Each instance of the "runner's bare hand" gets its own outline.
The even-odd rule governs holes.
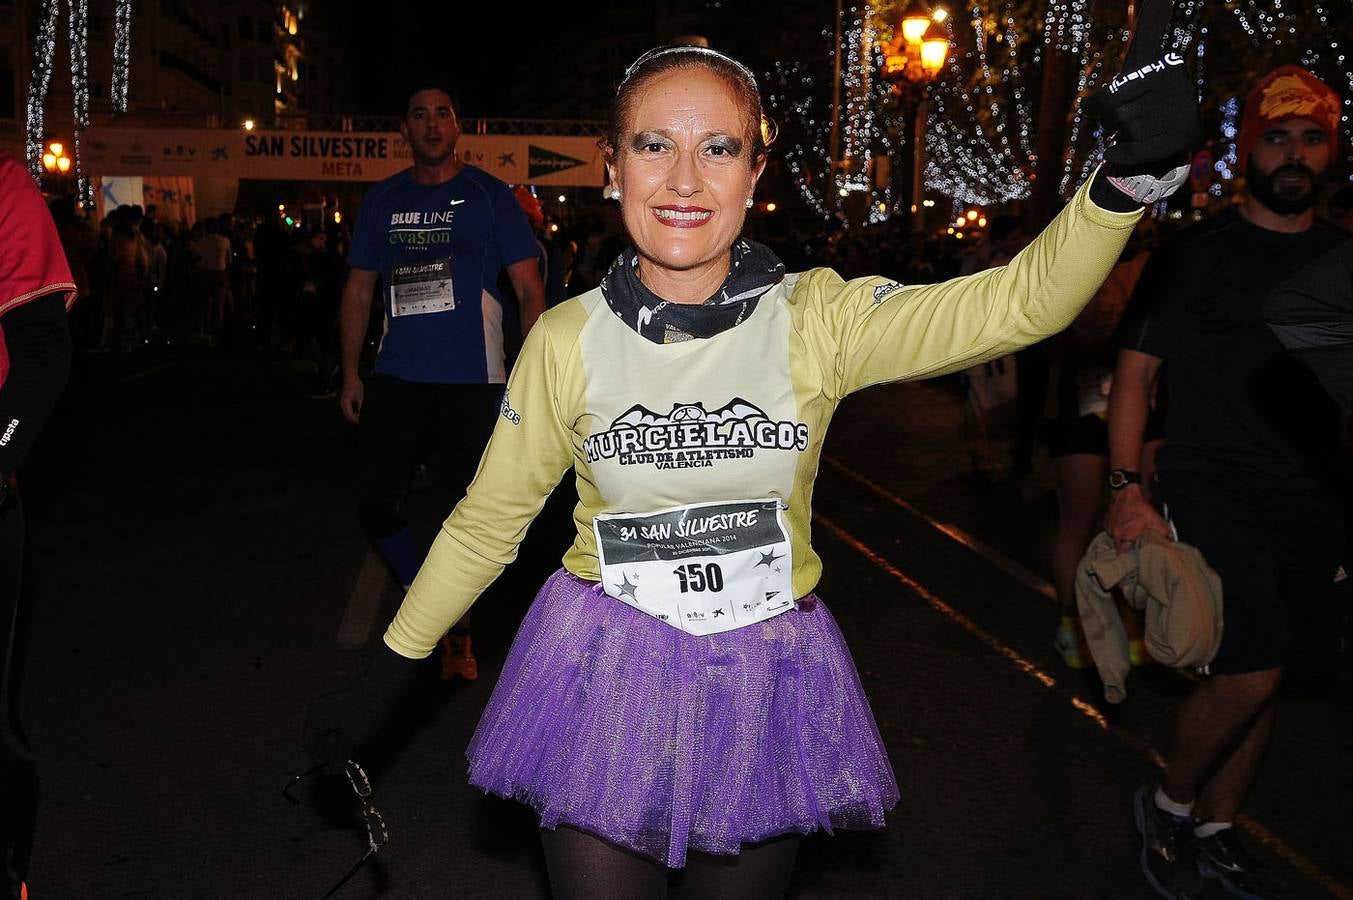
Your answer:
[[[1168,539],[1171,535],[1169,525],[1135,487],[1128,487],[1114,494],[1110,501],[1105,521],[1105,531],[1114,539],[1117,551],[1121,553],[1131,550],[1139,537],[1146,531],[1155,531]]]
[[[345,379],[340,390],[339,399],[340,407],[345,418],[352,424],[358,424],[362,407],[364,402],[364,385],[361,379]]]

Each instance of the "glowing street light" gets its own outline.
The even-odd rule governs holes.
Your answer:
[[[242,123],[242,127],[246,132],[250,132],[254,130],[256,126],[256,121],[252,118],[245,118]]]
[[[920,205],[924,199],[925,139],[926,117],[930,84],[936,79],[946,63],[949,47],[948,31],[941,23],[947,19],[948,13],[942,9],[933,10],[922,0],[910,0],[902,11],[894,39],[882,47],[884,54],[884,75],[892,84],[891,92],[898,106],[898,111],[912,121],[908,143],[911,149],[911,190],[901,209],[910,208],[913,225],[920,225]]]
[[[923,36],[921,43],[921,64],[930,78],[934,78],[943,67],[945,63],[949,46],[947,30],[936,20],[930,23]]]
[[[904,38],[909,45],[915,45],[920,44],[932,20],[932,14],[930,10],[922,0],[913,0],[904,10],[901,16],[901,28]]]
[[[66,155],[63,143],[56,141],[49,143],[47,148],[42,157],[43,169],[50,174],[65,175],[70,171],[73,161],[70,157]]]

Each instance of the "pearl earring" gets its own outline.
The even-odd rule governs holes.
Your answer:
[[[611,197],[618,202],[621,198],[621,190],[617,188],[613,188],[611,192]]]
[[[754,206],[754,202],[753,198],[749,197],[745,203],[746,208],[750,209]]]

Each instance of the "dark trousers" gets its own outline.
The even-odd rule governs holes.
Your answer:
[[[367,380],[358,431],[359,499],[364,526],[373,540],[391,536],[409,524],[404,508],[412,474],[420,462],[427,463],[444,516],[461,499],[476,469],[500,411],[503,384],[422,384],[377,374]]]

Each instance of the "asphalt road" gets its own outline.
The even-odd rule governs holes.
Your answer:
[[[185,357],[79,361],[77,376],[25,482],[32,521],[25,718],[44,782],[32,883],[34,900],[146,896],[171,898],[318,897],[361,855],[364,845],[350,798],[304,781],[300,806],[286,803],[280,788],[307,765],[298,737],[306,702],[359,670],[364,652],[337,648],[336,640],[367,553],[353,514],[352,434],[331,402],[309,399],[305,380],[286,362]],[[1129,806],[1134,788],[1151,778],[1187,679],[1159,669],[1134,672],[1126,702],[1108,709],[1095,675],[1067,671],[1051,649],[1055,617],[1044,580],[1055,510],[1042,464],[1024,488],[974,482],[961,443],[957,395],[947,384],[877,387],[848,401],[836,418],[816,490],[814,540],[826,567],[819,590],[848,638],[901,784],[902,800],[885,831],[809,837],[792,886],[792,897],[1147,898]],[[567,505],[555,501],[528,537],[522,557],[474,608],[481,678],[471,684],[422,679],[369,767],[391,843],[340,892],[340,897],[542,897],[548,895],[532,817],[522,806],[481,795],[466,784],[463,753],[520,617],[567,543]],[[1353,831],[1346,822],[1353,786],[1353,693],[1348,680],[1324,695],[1283,694],[1277,735],[1244,820],[1254,842],[1304,897],[1353,897]],[[374,641],[394,610],[387,591],[372,615]],[[434,522],[416,495],[422,528]]]

